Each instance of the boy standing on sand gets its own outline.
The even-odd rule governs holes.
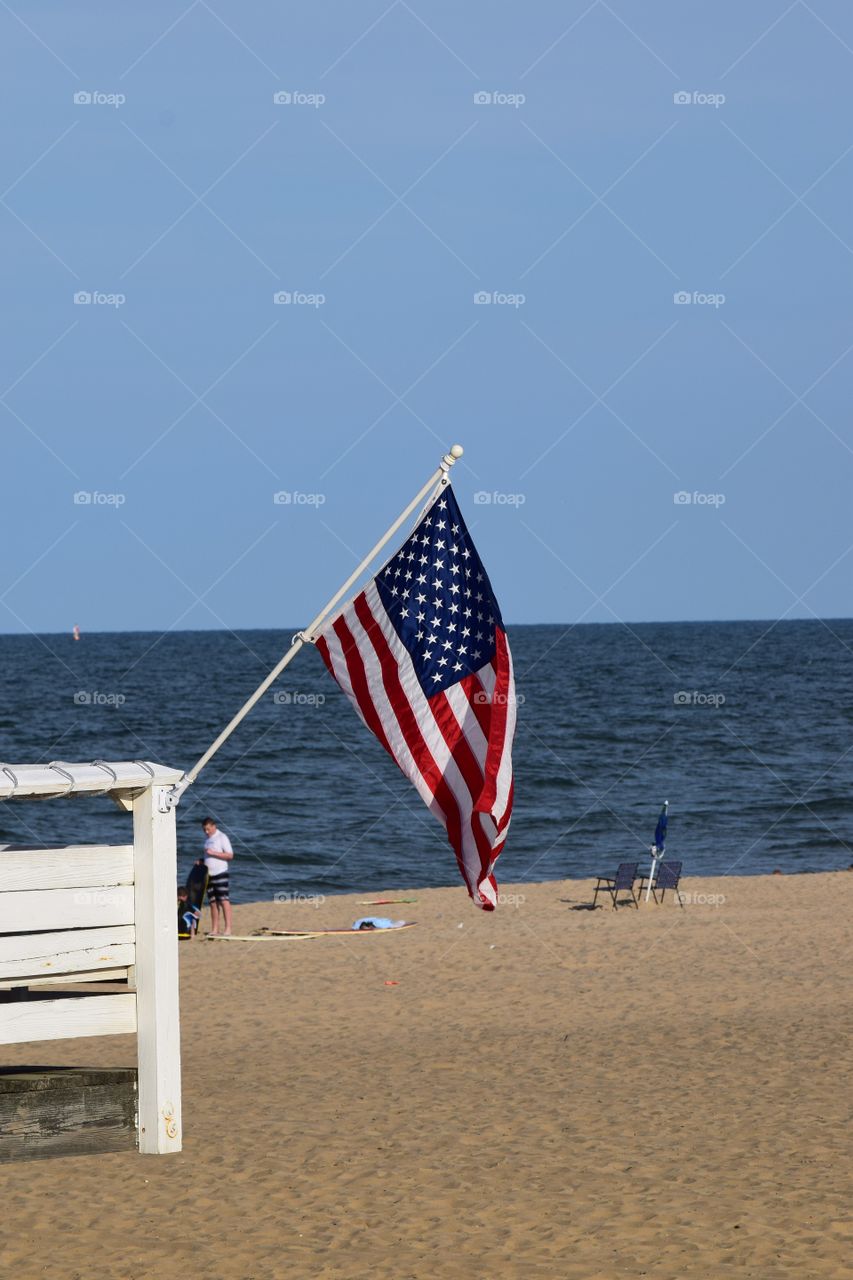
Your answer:
[[[233,857],[233,851],[228,835],[219,831],[214,820],[208,816],[201,821],[205,833],[204,850],[204,860],[208,870],[208,898],[211,914],[211,934],[215,936],[219,934],[219,908],[221,904],[224,924],[223,936],[230,936],[232,927],[232,910],[230,900],[229,877],[229,864]]]

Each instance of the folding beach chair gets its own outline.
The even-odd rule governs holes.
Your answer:
[[[617,896],[620,891],[629,891],[634,905],[638,908],[639,904],[634,892],[633,886],[638,874],[638,862],[632,863],[620,863],[614,877],[597,876],[597,884],[594,892],[593,907],[595,907],[598,892],[607,892],[611,896],[613,910],[617,905]]]
[[[682,861],[675,861],[663,860],[658,865],[655,876],[651,883],[651,892],[655,902],[663,902],[665,892],[669,889],[674,892],[679,905],[683,909],[684,905],[678,887],[682,869]],[[639,893],[641,897],[645,885],[649,880],[644,875],[641,879]],[[659,890],[661,899],[656,896]]]

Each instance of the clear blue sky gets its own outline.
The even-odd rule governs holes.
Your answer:
[[[281,627],[305,623],[456,439],[467,448],[455,484],[509,623],[850,615],[853,358],[851,179],[853,168],[853,8],[835,0],[509,3],[385,0],[287,5],[220,0],[126,5],[9,2],[0,8],[4,140],[0,229],[3,250],[0,631]],[[276,505],[275,492],[323,497]],[[75,504],[75,492],[121,499]],[[725,500],[674,502],[678,492]],[[516,299],[475,304],[476,292]],[[77,292],[111,299],[75,305]],[[474,503],[477,492],[514,500]]]

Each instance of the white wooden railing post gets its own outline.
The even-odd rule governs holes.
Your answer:
[[[139,1147],[141,1153],[159,1154],[181,1151],[181,1090],[178,991],[178,947],[176,921],[176,882],[177,878],[175,812],[166,801],[166,788],[153,784],[133,800],[138,1068]]]

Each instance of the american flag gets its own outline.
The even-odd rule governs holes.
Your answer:
[[[449,484],[437,492],[409,538],[364,590],[323,627],[315,642],[328,668],[361,717],[416,788],[427,807],[442,822],[473,902],[486,910],[495,909],[498,893],[493,868],[507,836],[513,801],[512,746],[516,715],[512,660],[497,601]]]

